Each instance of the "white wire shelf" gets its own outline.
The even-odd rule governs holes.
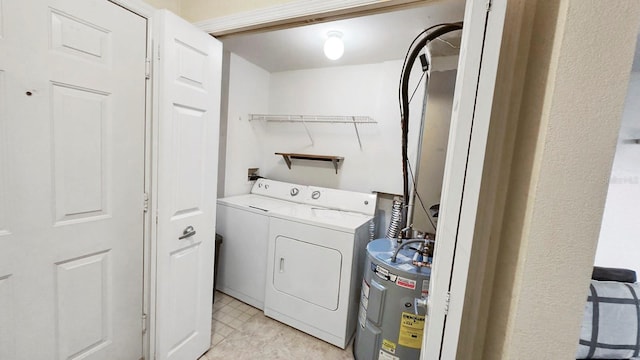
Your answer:
[[[359,124],[373,124],[378,123],[368,116],[338,116],[316,115],[278,115],[256,114],[249,114],[249,121],[253,121],[258,120],[270,122],[284,122],[295,123],[299,122],[310,123],[336,123]]]
[[[248,121],[262,121],[280,123],[300,123],[303,125],[312,145],[314,145],[313,137],[306,124],[352,124],[354,127],[360,149],[362,149],[362,144],[358,128],[358,125],[365,124],[374,124],[378,123],[368,116],[337,116],[315,115],[278,115],[256,114],[249,114]]]

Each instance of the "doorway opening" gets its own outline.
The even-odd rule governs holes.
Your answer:
[[[385,237],[393,200],[402,194],[401,132],[398,99],[398,86],[403,60],[411,42],[418,33],[432,25],[462,21],[464,15],[465,1],[449,1],[408,9],[287,29],[219,36],[225,47],[226,77],[223,93],[223,107],[219,169],[219,198],[248,193],[254,183],[247,180],[247,172],[275,180],[378,194],[380,207],[376,237]],[[430,50],[433,65],[429,86],[427,107],[423,109],[423,101],[427,94],[419,63],[410,80],[410,91],[415,94],[411,103],[409,159],[413,180],[410,185],[417,184],[413,221],[415,227],[434,234],[437,220],[428,209],[440,202],[461,38],[461,32],[453,32],[432,42]],[[355,126],[348,123],[305,124],[256,121],[252,114],[296,116],[369,116],[373,122]],[[325,166],[308,163],[295,164],[290,168],[276,152],[326,154],[344,157],[345,162],[335,174],[331,164]],[[328,60],[323,53],[323,43],[331,31],[340,31],[344,44],[344,56],[338,60]],[[218,317],[222,318],[221,333],[229,333],[232,341],[241,335],[231,322],[239,326],[238,319],[218,313]],[[221,248],[221,264],[225,263],[226,237]],[[226,303],[214,309],[214,314],[226,308]],[[251,276],[265,276],[260,272]],[[219,276],[225,269],[219,268]]]

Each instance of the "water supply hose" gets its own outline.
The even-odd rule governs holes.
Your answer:
[[[387,231],[387,238],[393,239],[398,237],[399,230],[400,228],[400,224],[402,220],[402,202],[398,200],[394,200],[393,203],[390,222]]]

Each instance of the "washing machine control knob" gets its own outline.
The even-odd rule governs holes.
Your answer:
[[[320,191],[313,191],[311,196],[313,200],[320,198],[321,194]]]
[[[267,183],[265,186],[265,189],[268,189],[269,187],[269,186]]]
[[[299,193],[299,189],[294,187],[295,188],[291,188],[290,193],[291,196],[297,196]]]

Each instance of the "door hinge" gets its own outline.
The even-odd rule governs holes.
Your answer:
[[[491,11],[492,0],[487,0],[486,7],[486,11],[489,12]]]
[[[145,334],[147,330],[147,314],[143,313],[142,316],[142,334]]]
[[[143,196],[143,211],[144,213],[148,212],[149,208],[149,197],[148,193],[144,193]]]
[[[148,79],[146,80],[151,79],[151,59],[147,58],[145,61],[145,78]]]
[[[445,301],[444,314],[447,315],[448,315],[450,300],[450,294],[449,290],[446,294]]]

